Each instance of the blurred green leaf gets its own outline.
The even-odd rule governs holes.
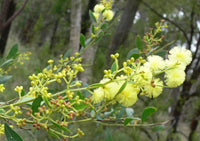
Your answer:
[[[69,57],[71,55],[72,49],[71,47],[70,50],[69,48],[65,54],[64,54],[63,58]]]
[[[85,37],[82,33],[80,36],[80,42],[83,47],[85,47],[86,46],[85,41]]]
[[[4,129],[6,137],[8,141],[23,141],[21,137],[11,128],[10,127],[6,122],[4,125]]]
[[[142,122],[146,121],[148,117],[152,115],[153,113],[157,111],[158,110],[154,107],[148,107],[146,108],[145,108],[142,114]]]
[[[77,91],[77,95],[78,95],[80,99],[84,99],[86,97],[79,91]]]
[[[41,96],[39,96],[33,101],[32,106],[33,115],[34,113],[39,111],[38,108],[39,106],[40,108],[41,103],[43,100]]]
[[[126,86],[128,82],[126,82],[128,81],[124,82],[122,86],[120,88],[116,95],[117,95],[123,91]]]
[[[162,50],[156,53],[156,55],[158,55],[162,57],[164,57],[166,55],[166,51],[164,50]]]
[[[130,59],[132,57],[134,57],[135,61],[138,57],[139,59],[139,52],[138,48],[135,48],[131,50],[128,52],[127,58]]]
[[[56,121],[51,120],[52,124],[56,126],[58,128],[64,131],[71,133],[72,132],[68,129],[62,126],[55,122]]]
[[[133,118],[127,118],[124,120],[124,124],[125,126],[132,121],[133,121]]]
[[[52,136],[59,139],[61,138],[56,134],[49,130],[48,129],[48,133]]]
[[[75,106],[73,107],[77,110],[80,110],[85,108],[89,106],[88,105],[83,103],[84,102],[80,102],[79,106],[78,104],[73,105]]]
[[[111,73],[114,73],[117,69],[117,67],[116,62],[114,62],[111,67]]]
[[[46,105],[50,108],[51,108],[51,104],[50,106],[49,101],[46,96],[43,95],[43,99]]]
[[[19,55],[17,54],[18,48],[18,44],[15,44],[11,49],[8,54],[6,58],[8,59],[13,58],[13,59],[17,57],[15,56]]]
[[[104,23],[101,27],[101,29],[106,29],[106,28],[108,24],[106,23]]]
[[[24,88],[21,93],[21,96],[24,96],[25,94]]]
[[[89,11],[89,15],[91,19],[95,22],[97,22],[95,17],[92,11],[90,9]]]
[[[0,84],[2,84],[8,81],[12,76],[10,75],[6,75],[8,76],[0,76]]]
[[[4,113],[6,111],[4,109],[0,109],[0,113]]]
[[[113,141],[112,136],[109,129],[107,128],[105,132],[105,141]]]
[[[89,87],[101,87],[105,85],[100,83],[99,83],[95,83],[88,86]]]
[[[158,125],[154,127],[153,130],[154,131],[160,131],[164,129],[166,127],[163,125]]]
[[[0,68],[11,65],[11,63],[12,63],[14,59],[12,59],[12,58],[7,60],[1,64]]]
[[[140,36],[138,34],[136,40],[136,45],[139,50],[143,51],[143,42]]]
[[[96,32],[95,31],[95,27],[96,26],[92,25],[92,33],[95,34]]]

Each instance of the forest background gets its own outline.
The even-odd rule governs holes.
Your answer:
[[[165,46],[166,52],[173,46],[180,46],[189,49],[193,52],[193,62],[186,68],[187,75],[186,80],[183,85],[175,89],[166,89],[160,97],[156,99],[144,99],[133,106],[134,112],[136,116],[141,114],[142,109],[147,106],[154,106],[159,109],[149,120],[149,122],[161,122],[169,120],[168,124],[156,128],[151,128],[137,127],[133,128],[127,127],[112,127],[100,126],[93,124],[81,124],[86,135],[80,139],[72,139],[75,140],[113,140],[117,141],[124,140],[128,141],[137,140],[143,141],[148,140],[156,140],[160,141],[167,140],[182,140],[195,141],[200,140],[200,128],[198,124],[200,117],[200,50],[200,1],[198,0],[138,0],[115,0],[113,4],[113,9],[115,13],[114,19],[110,22],[112,25],[105,37],[101,38],[96,46],[87,50],[83,56],[83,61],[86,67],[85,72],[79,76],[82,81],[88,84],[101,81],[103,74],[103,70],[112,64],[112,60],[110,60],[110,54],[119,52],[121,64],[125,60],[130,50],[136,48],[136,41],[137,35],[144,36],[149,29],[155,26],[155,23],[163,19],[168,24],[168,28],[162,33],[165,37],[161,46]],[[80,44],[79,40],[81,32],[86,37],[90,35],[91,20],[89,16],[89,10],[93,10],[95,4],[99,2],[98,0],[4,0],[0,0],[0,56],[6,55],[9,50],[13,45],[18,44],[20,52],[30,51],[32,54],[29,61],[25,62],[9,72],[10,74],[14,74],[12,79],[6,83],[7,87],[6,91],[7,95],[0,95],[1,101],[6,101],[16,97],[12,90],[18,85],[23,85],[25,89],[29,87],[29,83],[28,76],[47,66],[47,59],[58,58],[60,54],[67,55],[75,52],[80,49]],[[31,131],[19,129],[19,134],[26,140],[34,139],[35,141],[52,140],[56,140],[44,133],[36,130]],[[56,90],[63,86],[55,86]]]

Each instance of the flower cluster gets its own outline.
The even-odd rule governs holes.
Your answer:
[[[175,87],[179,86],[184,82],[185,78],[185,73],[184,71],[187,65],[191,62],[192,58],[192,54],[189,50],[179,47],[175,47],[169,51],[168,59],[164,59],[157,55],[153,55],[149,56],[146,60],[140,57],[139,59],[135,60],[132,58],[123,63],[123,68],[119,69],[118,68],[117,60],[118,54],[110,56],[115,60],[115,65],[117,65],[116,70],[112,72],[111,70],[104,70],[105,75],[103,80],[99,83],[104,85],[94,90],[93,94],[92,99],[94,103],[98,103],[102,101],[114,101],[119,102],[123,106],[128,107],[133,105],[137,100],[137,96],[138,94],[146,96],[152,98],[158,97],[162,92],[164,87]],[[162,74],[165,73],[164,76],[165,80],[164,81],[159,78],[160,74]],[[118,72],[119,73],[123,71],[126,74],[123,76],[117,76]]]

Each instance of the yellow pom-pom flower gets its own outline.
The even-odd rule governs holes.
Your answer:
[[[98,103],[102,101],[103,100],[105,96],[104,91],[102,87],[98,87],[100,88],[95,89],[93,93],[92,100],[94,103]]]
[[[166,78],[166,82],[165,80],[167,86],[170,87],[175,87],[179,86],[184,82],[185,78],[185,74],[184,70],[178,69],[174,69],[166,71],[165,78]]]
[[[167,59],[165,61],[166,68],[171,69],[176,69],[185,70],[186,66],[185,64],[180,63],[175,60],[171,60]]]
[[[165,68],[165,64],[163,58],[157,55],[151,55],[153,56],[149,56],[147,59],[147,61],[144,65],[145,67],[149,67],[151,71],[155,71],[153,72],[164,69]]]
[[[137,99],[137,94],[138,94],[140,90],[137,86],[136,88],[133,84],[128,83],[122,92],[120,93],[116,96],[116,100],[125,107],[127,107],[131,106],[136,103],[136,102],[138,98]],[[121,86],[123,84],[122,82]]]
[[[17,86],[14,90],[19,93],[21,93],[22,89],[23,91],[23,86]]]
[[[5,89],[4,85],[2,84],[0,84],[0,91],[2,94]]]
[[[170,55],[168,55],[169,60],[175,60],[185,65],[191,64],[190,63],[192,60],[192,55],[191,51],[184,48],[179,47],[175,47],[173,48],[169,51]]]
[[[147,85],[144,87],[147,93],[144,95],[151,98],[155,98],[159,96],[162,92],[163,88],[163,82],[159,79],[154,79],[156,80],[152,80],[151,83],[152,84]]]
[[[111,10],[105,10],[103,13],[103,17],[104,17],[106,21],[108,21],[112,20],[112,19],[114,15],[113,11]]]
[[[95,13],[99,13],[103,11],[105,8],[103,4],[97,4],[96,6],[95,4],[94,11]]]

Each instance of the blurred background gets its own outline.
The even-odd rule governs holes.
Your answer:
[[[70,128],[80,127],[85,133],[85,137],[74,139],[67,139],[74,141],[100,141],[104,140],[109,141],[119,141],[123,140],[128,141],[200,141],[200,126],[198,125],[200,120],[200,0],[120,0],[114,0],[113,4],[113,8],[115,15],[107,34],[92,48],[88,49],[83,55],[83,63],[87,66],[85,73],[80,74],[80,79],[84,82],[89,84],[97,82],[103,78],[103,70],[108,68],[113,63],[110,58],[110,54],[119,52],[120,56],[120,63],[126,60],[128,52],[132,49],[136,47],[135,39],[139,34],[142,38],[149,29],[154,27],[156,22],[164,19],[168,26],[162,33],[165,37],[161,45],[162,46],[172,42],[166,49],[166,51],[175,46],[180,46],[189,49],[193,52],[193,62],[186,68],[187,75],[186,80],[182,86],[174,89],[165,89],[162,95],[155,99],[140,99],[133,107],[134,111],[134,115],[140,117],[143,110],[146,106],[155,106],[159,110],[147,121],[150,123],[169,121],[166,125],[160,126],[159,128],[143,127],[110,127],[102,126],[91,123],[87,123],[76,125]],[[80,49],[79,37],[81,33],[88,37],[90,36],[91,21],[89,15],[89,10],[93,10],[95,4],[99,3],[99,0],[0,0],[0,56],[6,55],[11,47],[17,43],[19,47],[20,52],[30,51],[32,54],[29,61],[24,62],[24,65],[17,66],[17,69],[13,69],[8,73],[13,74],[13,78],[6,83],[6,92],[0,95],[0,101],[5,101],[17,97],[16,93],[12,90],[18,85],[23,85],[26,91],[30,85],[28,76],[47,66],[47,60],[53,58],[58,59],[61,54],[65,54],[67,51],[73,53]],[[24,140],[43,141],[50,141],[56,140],[40,129],[40,131],[21,129],[16,130]],[[63,86],[56,86],[52,89],[59,89]]]

